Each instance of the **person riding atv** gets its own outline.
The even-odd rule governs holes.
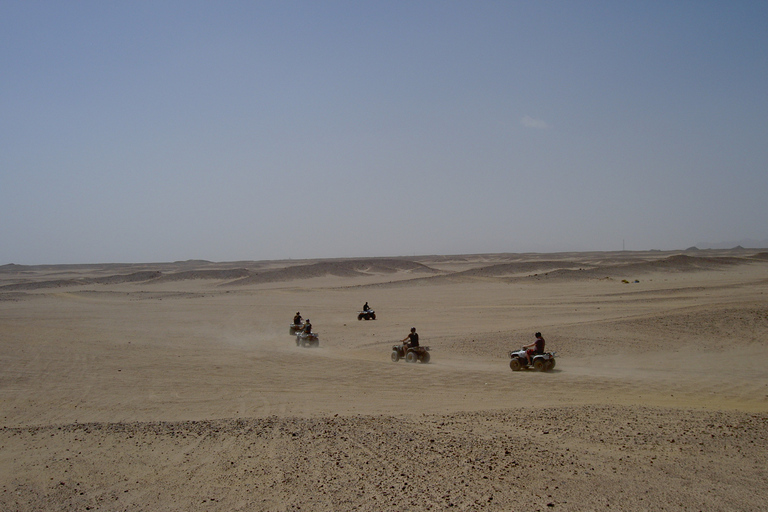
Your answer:
[[[396,362],[404,358],[408,362],[413,363],[417,362],[424,363],[428,363],[430,359],[429,348],[420,346],[419,341],[419,336],[416,332],[415,328],[411,328],[411,332],[402,340],[401,344],[392,346],[391,361]]]
[[[304,328],[296,333],[296,345],[306,347],[315,347],[319,346],[319,335],[312,332],[312,326],[310,320],[306,319],[304,326]]]
[[[536,340],[534,343],[524,346],[519,351],[509,351],[510,363],[510,368],[514,371],[518,371],[523,369],[532,368],[537,371],[548,371],[553,369],[556,365],[555,352],[544,352],[545,341],[540,332],[535,333]]]
[[[522,348],[526,349],[527,364],[530,365],[532,361],[531,358],[534,355],[544,354],[545,341],[542,336],[541,332],[535,332],[535,338],[536,338],[535,342]]]
[[[361,311],[358,312],[358,320],[376,320],[375,310],[371,309],[366,301]]]
[[[304,326],[300,312],[297,311],[293,319],[293,323],[289,325],[289,334],[294,335],[298,332],[303,332]]]

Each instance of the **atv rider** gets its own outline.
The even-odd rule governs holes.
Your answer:
[[[299,311],[298,311],[294,317],[293,322],[294,325],[300,325],[302,322],[302,318]]]
[[[308,336],[312,334],[311,330],[312,328],[312,326],[309,319],[307,318],[305,322],[305,326],[304,327],[303,332]]]
[[[370,308],[367,301],[366,301],[362,309],[362,311],[366,312],[370,310]]]
[[[535,332],[535,338],[536,338],[535,342],[529,345],[524,346],[523,348],[526,349],[527,364],[530,365],[531,363],[531,356],[533,355],[544,354],[545,341],[542,336],[540,332]]]
[[[416,332],[416,327],[411,327],[410,332],[401,342],[403,342],[406,349],[411,348],[419,348],[419,336]]]

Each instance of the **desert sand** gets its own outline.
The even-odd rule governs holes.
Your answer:
[[[215,263],[203,261],[150,264],[0,266],[0,511],[78,510],[378,511],[433,510],[765,510],[768,492],[768,254],[763,250],[518,254]],[[510,371],[508,352],[530,342],[539,330],[558,359],[552,372]],[[390,361],[390,350],[414,325],[432,354],[428,365]],[[319,348],[298,347],[287,329],[296,310],[310,318],[321,339]],[[376,310],[377,320],[356,320],[365,300]]]

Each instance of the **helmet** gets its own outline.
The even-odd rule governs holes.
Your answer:
[[[417,328],[413,327],[410,329],[412,333],[413,332],[416,330],[416,329]]]
[[[536,332],[535,335],[535,337],[541,337],[541,332]]]

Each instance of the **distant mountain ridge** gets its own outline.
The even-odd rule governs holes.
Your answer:
[[[768,239],[761,240],[747,239],[741,239],[743,240],[713,243],[711,242],[702,242],[695,245],[696,248],[701,249],[729,249],[737,247],[748,248],[768,248]]]

